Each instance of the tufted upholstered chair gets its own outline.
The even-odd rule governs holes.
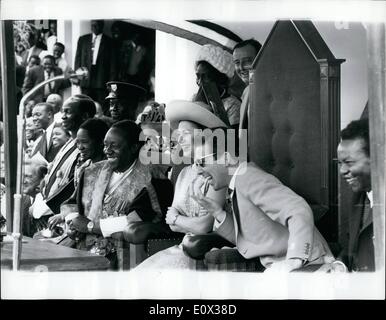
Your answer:
[[[340,65],[344,60],[336,59],[325,43],[315,27],[310,21],[283,21],[276,22],[254,62],[250,75],[250,106],[248,122],[248,150],[250,159],[263,169],[277,177],[281,182],[303,197],[312,208],[316,225],[329,243],[333,252],[337,249],[338,231],[338,175],[337,164],[334,160],[338,143],[340,126]],[[208,252],[205,256],[204,264],[208,270],[257,271],[262,270],[257,259],[246,260],[233,249],[222,249]]]

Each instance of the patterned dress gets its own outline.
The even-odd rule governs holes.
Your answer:
[[[197,217],[205,215],[209,213],[192,198],[194,188],[198,187],[204,183],[200,190],[206,195],[209,185],[208,180],[198,174],[197,165],[192,165],[183,169],[179,175],[175,187],[175,191],[172,206],[178,210],[180,214],[189,217]],[[189,269],[191,265],[191,259],[183,253],[182,243],[159,252],[153,255],[137,266],[134,270],[148,270],[153,269],[157,270],[164,269]]]
[[[151,182],[151,178],[158,178],[163,175],[158,172],[156,167],[142,165],[139,160],[126,172],[121,174],[112,187],[110,181],[114,175],[111,164],[106,160],[92,164],[85,168],[78,181],[76,196],[66,202],[62,207],[63,212],[78,212],[94,222],[111,217],[127,216],[127,220],[130,221],[131,204],[141,192],[145,188],[150,200],[152,209],[152,214],[147,216],[140,216],[143,221],[149,221],[156,222],[160,221],[162,215],[156,192]],[[77,243],[77,248],[108,257],[113,257],[116,251],[114,241],[112,238],[94,234],[86,234],[86,237]]]

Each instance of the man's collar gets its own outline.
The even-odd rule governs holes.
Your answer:
[[[237,176],[239,171],[241,167],[240,165],[239,165],[236,170],[231,179],[229,185],[229,189],[234,190],[235,188],[235,184],[236,176]]]
[[[373,205],[373,194],[372,190],[368,192],[366,192],[368,198],[370,202],[370,206],[372,209]]]

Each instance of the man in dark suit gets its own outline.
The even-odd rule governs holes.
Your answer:
[[[112,39],[103,33],[104,22],[101,20],[91,20],[91,27],[92,33],[80,37],[78,41],[75,60],[75,70],[81,67],[85,67],[89,72],[89,77],[80,82],[82,93],[86,94],[103,106],[104,104],[104,99],[107,95],[106,88],[106,83],[110,80],[114,80],[115,64],[115,56],[113,48],[113,43]]]
[[[249,39],[236,44],[233,50],[233,61],[235,68],[236,73],[246,86],[241,98],[242,102],[240,109],[240,122],[239,126],[240,132],[240,140],[243,135],[243,131],[240,129],[248,129],[249,100],[249,71],[255,58],[261,47],[261,45],[258,41],[253,39]]]
[[[42,65],[36,66],[29,69],[24,80],[22,91],[24,95],[33,88],[40,83],[44,82],[46,80],[63,74],[62,70],[55,66],[55,60],[53,56],[49,55],[46,55],[43,60]],[[44,102],[48,96],[52,93],[59,93],[63,89],[69,86],[70,82],[67,80],[58,80],[49,83],[35,93],[30,98],[37,102]]]
[[[355,194],[354,201],[349,222],[349,244],[340,255],[337,264],[342,266],[343,261],[350,271],[375,271],[375,265],[373,235],[372,204],[373,205],[371,181],[370,153],[369,142],[369,130],[368,119],[360,119],[362,120],[352,121],[341,133],[341,141],[338,147],[338,158],[340,166],[340,173],[349,185]]]

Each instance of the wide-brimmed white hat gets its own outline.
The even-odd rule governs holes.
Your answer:
[[[218,117],[212,112],[210,107],[206,104],[202,102],[194,102],[182,100],[173,100],[166,105],[165,112],[165,116],[166,120],[171,122],[172,127],[177,126],[179,121],[191,121],[195,122],[204,127],[212,129],[222,127],[227,129],[227,125]]]
[[[217,46],[212,45],[210,44],[206,44],[201,47],[196,58],[195,63],[196,68],[199,61],[205,61],[212,65],[216,69],[220,72],[224,74],[229,78],[232,78],[234,74],[234,70],[233,57],[230,53]]]

